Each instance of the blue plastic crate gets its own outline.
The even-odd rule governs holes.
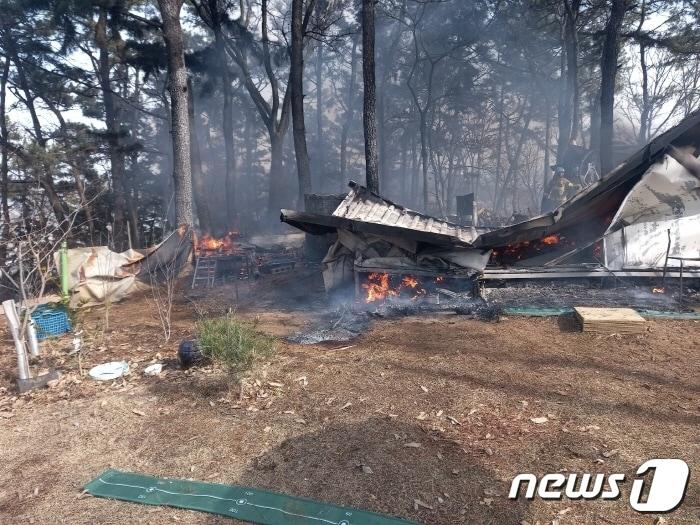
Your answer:
[[[36,325],[37,336],[40,341],[49,337],[58,336],[64,334],[72,329],[69,317],[65,308],[55,306],[43,305],[36,308],[31,315]]]

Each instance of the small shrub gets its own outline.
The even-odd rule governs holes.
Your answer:
[[[276,349],[275,338],[256,331],[254,327],[237,318],[232,312],[223,316],[212,318],[203,318],[196,323],[197,340],[199,348],[204,356],[215,361],[224,363],[236,373],[241,373],[250,369],[256,359],[272,355]]]

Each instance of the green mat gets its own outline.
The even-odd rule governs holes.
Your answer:
[[[511,306],[503,308],[503,314],[508,315],[528,316],[543,317],[556,316],[573,314],[573,308],[567,307],[548,307],[526,306]]]
[[[326,504],[307,499],[246,487],[173,479],[164,479],[138,474],[122,472],[110,469],[83,487],[91,495],[151,505],[168,506],[196,510],[225,516],[262,525],[415,525],[415,523],[366,511]]]

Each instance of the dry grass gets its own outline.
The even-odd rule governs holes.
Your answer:
[[[549,523],[557,517],[561,524],[653,524],[656,517],[634,513],[626,504],[627,484],[622,499],[612,502],[513,502],[504,497],[511,479],[517,472],[622,472],[631,475],[638,464],[651,457],[682,457],[690,463],[691,476],[700,471],[700,446],[696,437],[700,416],[700,324],[691,322],[651,322],[650,331],[639,337],[599,337],[568,331],[568,326],[553,319],[509,319],[497,325],[448,316],[377,323],[350,348],[346,344],[305,347],[282,343],[276,356],[255,367],[245,398],[239,402],[225,369],[214,366],[180,372],[174,363],[177,340],[193,332],[193,313],[183,304],[177,305],[173,317],[175,335],[171,346],[152,346],[159,329],[156,319],[143,319],[144,298],[113,306],[111,326],[116,328],[83,355],[83,367],[118,358],[128,358],[137,367],[131,376],[114,384],[97,383],[78,375],[76,359],[65,357],[70,341],[57,344],[53,359],[69,372],[57,388],[14,398],[9,391],[0,398],[0,463],[0,523],[173,523],[212,524],[232,521],[200,513],[82,497],[80,487],[108,466],[158,475],[252,485],[398,515],[431,525]],[[282,336],[311,315],[267,310],[239,312],[250,319],[260,316],[259,329]],[[697,479],[692,479],[683,507],[666,517],[672,525],[698,523],[700,500]],[[144,377],[139,371],[159,354],[167,364],[161,377]],[[6,351],[0,360],[0,387],[9,388],[12,358]],[[415,498],[434,508],[414,510]],[[535,425],[530,418],[547,416],[547,424]],[[418,449],[404,446],[410,441],[422,444]]]

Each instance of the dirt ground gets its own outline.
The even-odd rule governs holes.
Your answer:
[[[691,480],[683,506],[664,517],[671,524],[700,523],[700,395],[700,323],[692,321],[652,321],[643,336],[596,336],[575,331],[567,319],[507,318],[495,324],[445,315],[375,322],[370,330],[353,342],[302,346],[285,342],[283,337],[313,320],[313,310],[300,303],[311,290],[279,280],[248,292],[237,312],[280,338],[278,353],[268,362],[260,363],[246,380],[243,398],[227,371],[213,365],[180,370],[175,361],[177,342],[192,334],[195,311],[227,309],[235,296],[230,286],[219,289],[212,298],[198,293],[176,304],[172,339],[166,343],[147,295],[80,315],[84,341],[82,353],[70,355],[71,337],[51,341],[44,360],[64,372],[58,386],[18,396],[14,392],[14,356],[5,329],[0,365],[0,523],[83,524],[209,524],[234,522],[221,516],[100,499],[82,493],[81,487],[109,467],[153,475],[248,485],[404,517],[425,524],[658,524],[656,515],[634,513],[627,501],[636,468],[649,458],[683,458],[691,467]],[[513,501],[506,498],[512,477],[521,472],[625,473],[622,497],[615,501]],[[93,365],[117,359],[129,359],[133,371],[124,379],[106,383],[91,381],[85,373]],[[141,370],[151,362],[165,362],[165,371],[158,377],[145,377]],[[274,288],[284,288],[288,302],[274,300]]]

